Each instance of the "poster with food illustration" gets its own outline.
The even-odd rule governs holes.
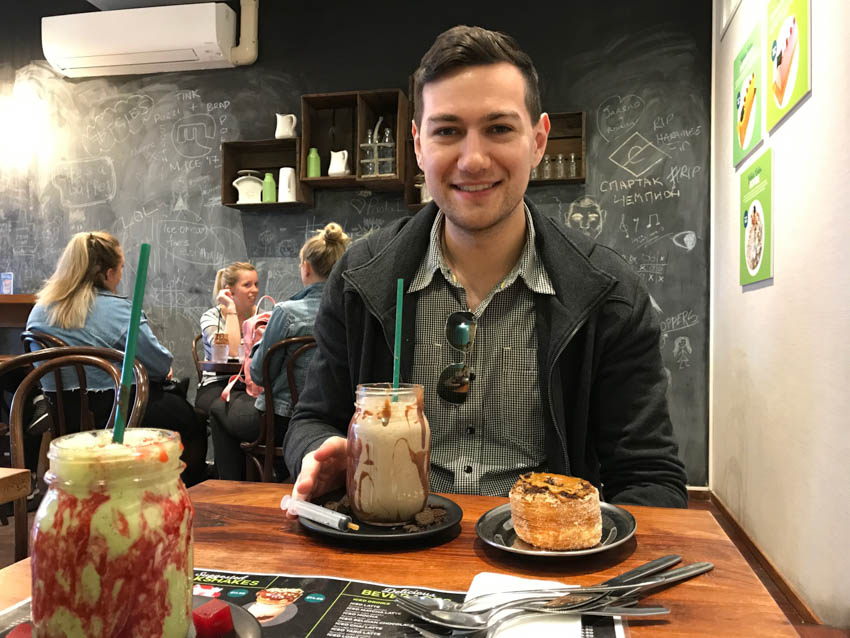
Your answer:
[[[741,222],[740,284],[745,285],[773,277],[772,262],[772,168],[772,159],[771,150],[767,149],[759,156],[741,173],[739,214]]]
[[[810,78],[810,21],[809,0],[769,0],[767,7],[767,25],[766,48],[767,55],[766,98],[766,120],[768,129],[773,129],[811,89]]]
[[[759,23],[755,28],[741,49],[734,62],[733,73],[734,86],[733,88],[735,125],[733,129],[733,163],[736,167],[762,140],[762,102],[764,95],[764,85],[762,81],[762,66],[761,27]]]

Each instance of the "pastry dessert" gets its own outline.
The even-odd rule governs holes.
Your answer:
[[[258,591],[256,595],[256,602],[250,606],[249,610],[261,623],[270,621],[276,617],[290,604],[296,600],[303,594],[303,590],[299,588],[269,588]]]
[[[511,489],[509,495],[511,512],[514,528],[520,539],[536,547],[553,550],[585,549],[598,544],[601,539],[601,511],[598,491],[590,482],[579,478],[549,473],[529,473],[521,476]]]

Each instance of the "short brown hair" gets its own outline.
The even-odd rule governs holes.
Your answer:
[[[526,105],[533,125],[539,119],[542,111],[540,96],[538,75],[530,56],[522,50],[512,37],[503,33],[473,26],[459,25],[441,33],[421,59],[420,64],[414,75],[414,119],[418,127],[421,125],[423,88],[427,83],[437,80],[455,70],[463,67],[494,64],[504,62],[514,65],[521,73],[526,83]]]

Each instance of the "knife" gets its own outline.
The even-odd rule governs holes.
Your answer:
[[[614,586],[623,584],[627,584],[667,569],[679,563],[683,558],[679,555],[668,555],[658,558],[603,582],[598,585],[603,586]]]

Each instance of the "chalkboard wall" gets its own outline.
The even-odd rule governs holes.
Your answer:
[[[102,228],[118,236],[128,257],[121,292],[130,292],[139,243],[148,241],[153,247],[144,308],[162,342],[175,353],[175,371],[182,376],[194,375],[189,346],[201,313],[208,307],[215,270],[230,261],[248,259],[259,267],[261,290],[280,300],[300,290],[296,253],[308,234],[333,219],[355,237],[408,212],[400,194],[362,191],[316,191],[314,207],[281,213],[243,213],[220,205],[221,141],[273,138],[276,112],[299,112],[302,93],[397,87],[407,90],[409,76],[437,33],[457,23],[475,24],[510,32],[533,57],[541,77],[544,109],[554,112],[581,110],[587,113],[588,180],[581,186],[532,186],[528,195],[547,214],[619,250],[647,284],[663,326],[661,346],[668,375],[673,420],[691,484],[705,485],[707,477],[710,71],[711,1],[672,3],[666,0],[630,0],[544,3],[531,9],[517,7],[494,18],[492,3],[430,2],[415,14],[396,3],[340,3],[332,9],[312,3],[260,3],[260,57],[255,65],[232,70],[73,80],[59,79],[40,58],[39,16],[94,9],[80,1],[28,3],[0,26],[0,99],[26,86],[41,101],[23,111],[5,109],[2,118],[17,117],[18,139],[35,141],[5,152],[0,167],[0,271],[15,271],[16,292],[35,292],[51,270],[71,233]]]

